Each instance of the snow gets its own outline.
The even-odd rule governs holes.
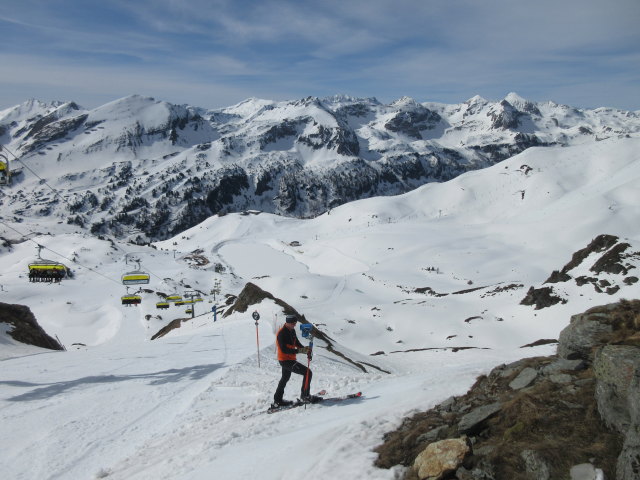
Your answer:
[[[614,295],[598,294],[590,286],[562,285],[569,303],[537,311],[519,304],[531,284],[537,286],[600,233],[612,234],[639,245],[640,138],[634,137],[552,149],[532,148],[491,168],[469,173],[443,184],[430,184],[402,196],[368,199],[344,205],[312,220],[298,220],[262,213],[213,217],[171,239],[145,248],[80,234],[52,221],[23,243],[0,247],[0,302],[28,305],[44,329],[64,343],[68,351],[56,352],[18,344],[7,335],[8,326],[0,322],[0,461],[5,479],[197,479],[224,478],[299,479],[396,478],[398,470],[375,469],[373,448],[410,413],[427,409],[453,395],[464,394],[477,377],[497,365],[524,357],[554,354],[555,346],[519,348],[542,338],[556,338],[572,314],[623,298],[640,298],[640,285],[625,285]],[[319,339],[311,365],[314,375],[312,390],[327,389],[330,396],[362,391],[363,398],[334,405],[315,405],[270,415],[260,414],[269,406],[280,374],[274,354],[274,335],[283,320],[283,310],[271,299],[213,322],[212,306],[225,303],[210,293],[217,279],[224,294],[237,295],[249,281],[287,302],[334,340],[335,348],[357,362],[367,362],[366,372],[330,352]],[[134,251],[152,279],[139,307],[121,307],[120,275],[131,268],[123,257]],[[73,269],[76,276],[59,284],[29,283],[25,272],[36,253],[35,242],[44,245],[43,256],[58,258]],[[204,301],[194,305],[196,317],[162,338],[150,338],[172,319],[189,317],[180,307],[156,311],[157,294],[201,290]],[[15,238],[31,227],[3,218],[2,237]],[[295,399],[302,379],[294,374],[284,396]],[[448,295],[440,297],[415,292],[424,286]],[[512,284],[521,286],[489,296],[494,288]],[[210,263],[198,267],[193,255],[204,255]],[[255,310],[261,315],[257,327],[250,314]],[[533,169],[526,175],[520,168],[524,163]],[[451,347],[473,347],[454,353]]]

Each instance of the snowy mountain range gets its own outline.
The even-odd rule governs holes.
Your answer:
[[[80,226],[95,234],[108,234],[142,243],[169,238],[215,214],[254,210],[301,218],[310,218],[355,199],[402,194],[430,182],[444,182],[467,172],[494,165],[529,148],[579,145],[612,138],[622,138],[640,132],[640,113],[603,108],[584,110],[549,102],[533,103],[512,93],[496,103],[476,96],[461,104],[420,103],[405,97],[385,106],[374,98],[329,97],[280,102],[250,99],[231,107],[213,110],[175,105],[141,96],[129,96],[89,111],[72,102],[48,104],[33,100],[0,112],[0,142],[20,159],[9,156],[13,185],[2,189],[3,215],[28,222],[50,216],[69,225],[69,232]]]

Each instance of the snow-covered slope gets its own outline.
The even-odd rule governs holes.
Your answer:
[[[24,236],[35,225],[3,217],[2,236],[9,241],[0,246],[0,302],[28,305],[47,332],[58,337],[69,349],[63,353],[9,344],[6,334],[0,335],[0,459],[9,478],[206,479],[213,475],[228,478],[395,478],[395,472],[373,468],[373,446],[407,414],[464,392],[477,376],[497,364],[525,356],[550,354],[554,347],[519,348],[536,340],[555,338],[573,314],[623,298],[639,298],[640,219],[640,138],[633,136],[575,145],[533,148],[488,168],[467,173],[445,183],[432,183],[400,196],[371,198],[339,206],[314,219],[304,220],[257,212],[212,217],[170,239],[145,247],[68,231],[69,224],[40,223],[39,230],[54,233]],[[210,307],[238,294],[249,281],[291,305],[328,335],[342,352],[371,365],[366,372],[328,351],[320,340],[312,363],[314,390],[324,388],[334,395],[362,389],[364,398],[338,406],[316,406],[273,415],[254,415],[268,406],[280,374],[273,352],[274,331],[282,320],[282,309],[271,299],[214,322]],[[204,301],[194,306],[197,316],[158,340],[149,340],[168,321],[187,316],[181,308],[155,309],[161,293],[201,291]],[[66,263],[75,276],[58,284],[28,282],[26,265],[36,257],[36,243],[45,246],[41,256]],[[152,281],[140,291],[141,306],[122,307],[120,275],[136,267],[125,263],[124,253],[134,253]],[[286,390],[288,399],[296,396],[301,379],[293,377]],[[612,236],[595,247],[585,250],[601,234]],[[250,315],[255,310],[262,316],[257,327]],[[216,281],[222,286],[214,301]],[[538,300],[522,304],[531,295]]]
[[[214,110],[175,105],[142,96],[130,96],[88,111],[72,103],[46,105],[35,100],[0,112],[0,142],[21,159],[10,162],[13,184],[2,191],[5,215],[42,223],[48,215],[70,225],[70,232],[80,227],[95,234],[106,233],[141,242],[169,238],[213,215],[253,209],[302,218],[312,217],[350,201],[374,196],[402,194],[426,183],[450,180],[467,171],[487,167],[534,146],[568,146],[637,134],[640,130],[640,114],[610,109],[582,110],[558,104],[530,102],[512,93],[496,103],[477,96],[459,105],[420,103],[406,96],[386,106],[373,98],[363,99],[339,96],[282,102],[252,99],[224,109]]]

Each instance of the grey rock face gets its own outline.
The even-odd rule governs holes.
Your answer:
[[[479,407],[473,410],[462,417],[458,425],[458,431],[461,433],[470,432],[483,422],[500,411],[503,403],[497,402]]]
[[[632,420],[631,415],[633,411],[638,422],[637,414],[639,398],[633,388],[637,383],[637,379],[640,375],[640,349],[634,346],[618,345],[607,345],[597,353],[594,362],[594,371],[596,378],[596,398],[599,410],[605,422],[609,425],[622,433],[626,432]]]
[[[599,411],[606,424],[624,434],[624,442],[622,450],[618,458],[616,480],[631,480],[640,478],[640,348],[627,345],[607,345],[597,352],[594,362],[594,370],[596,377],[596,398]]]
[[[595,313],[585,313],[572,316],[570,324],[560,333],[557,353],[562,358],[573,360],[578,359],[589,360],[592,347],[598,344],[598,339],[601,335],[613,332],[610,325],[599,321],[605,318],[605,314]]]
[[[539,480],[550,480],[550,474],[549,467],[545,461],[533,450],[522,450],[521,456],[525,463],[526,470],[530,475],[532,479]]]
[[[509,384],[509,387],[515,390],[519,390],[528,386],[537,378],[538,374],[537,370],[529,367],[522,370],[518,376]]]

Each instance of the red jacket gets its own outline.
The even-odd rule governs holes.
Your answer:
[[[298,348],[303,347],[303,346],[299,341],[295,332],[295,329],[290,329],[284,326],[278,331],[276,339],[277,353],[277,361],[296,361],[296,355],[298,352]]]

